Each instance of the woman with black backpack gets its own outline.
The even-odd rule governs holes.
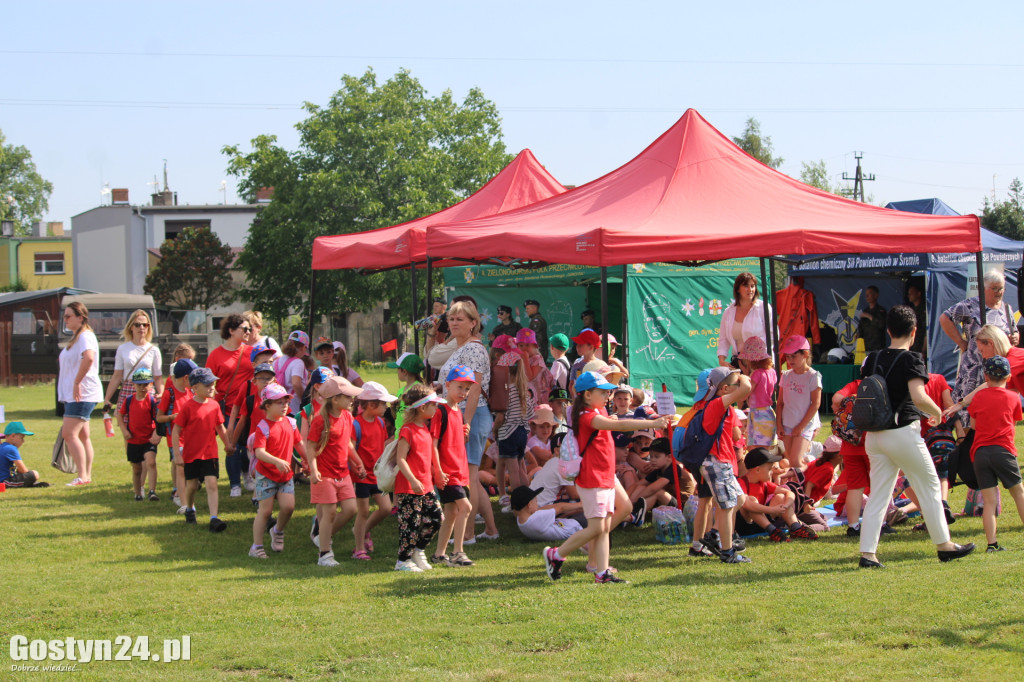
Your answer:
[[[891,341],[889,348],[869,354],[861,369],[861,382],[854,407],[854,420],[865,433],[865,446],[870,462],[871,495],[865,508],[860,531],[860,568],[883,568],[876,554],[881,529],[891,492],[901,468],[917,493],[922,514],[932,541],[937,547],[939,560],[945,562],[965,556],[975,549],[973,542],[963,546],[951,542],[942,503],[938,476],[921,434],[919,422],[923,410],[935,425],[943,412],[925,392],[928,373],[920,354],[909,350],[916,336],[916,316],[909,306],[897,305],[887,313],[887,328]],[[866,429],[861,413],[866,401],[873,397],[880,403],[887,397],[889,407],[872,411],[877,421]],[[878,387],[880,395],[870,396],[870,386]]]

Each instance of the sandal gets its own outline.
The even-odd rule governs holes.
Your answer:
[[[927,531],[926,523],[922,522],[913,526],[912,531]]]
[[[275,527],[270,530],[271,542],[271,549],[276,552],[281,552],[284,548],[284,533],[276,531]]]
[[[364,547],[366,552],[372,552],[374,548],[373,542],[371,537],[370,532],[366,532],[364,540]]]
[[[363,560],[371,560],[372,558],[366,551],[362,550],[358,550],[352,553],[352,559]]]
[[[263,546],[252,546],[247,554],[251,557],[261,559],[269,559]]]
[[[430,562],[433,564],[447,564],[450,560],[449,556],[445,554],[438,554],[430,557]]]

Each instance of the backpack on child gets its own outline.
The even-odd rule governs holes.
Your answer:
[[[571,482],[578,477],[583,456],[596,437],[598,430],[594,429],[582,451],[580,451],[577,436],[570,430],[565,434],[559,446],[559,475],[564,479]]]
[[[711,450],[722,434],[729,412],[732,408],[727,406],[723,413],[721,421],[713,434],[709,434],[703,427],[704,414],[710,402],[693,414],[683,433],[682,439],[675,454],[675,458],[685,465],[694,466],[701,466],[710,454]]]
[[[897,356],[890,361],[890,365],[883,375],[879,373],[878,368],[881,352],[873,353],[871,374],[860,381],[852,410],[853,422],[857,429],[863,432],[876,432],[894,428],[896,424],[896,413],[903,403],[894,408],[890,402],[887,384],[887,378],[905,351],[901,351]]]
[[[853,421],[853,406],[856,400],[856,396],[846,396],[840,403],[839,407],[832,422],[832,432],[842,440],[856,446],[862,445],[863,441],[863,433],[857,429]]]
[[[286,379],[286,370],[296,361],[302,362],[301,358],[293,356],[291,357],[284,356],[276,359],[273,365],[276,382],[282,386],[288,387],[289,385]]]
[[[167,425],[157,422],[156,418],[157,414],[157,402],[151,394],[148,394],[151,416],[157,434],[162,437],[167,436]],[[130,395],[126,398],[125,405],[126,405],[123,419],[126,430],[130,431],[130,426],[131,402],[136,396]]]

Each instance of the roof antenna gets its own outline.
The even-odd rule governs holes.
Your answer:
[[[168,185],[167,170],[167,159],[163,159],[163,185],[164,183],[163,191],[168,191],[169,189]]]

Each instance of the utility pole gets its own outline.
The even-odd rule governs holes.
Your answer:
[[[857,162],[855,177],[850,177],[844,172],[842,180],[854,180],[854,186],[852,192],[853,199],[865,202],[864,181],[873,181],[876,179],[874,173],[866,176],[862,173],[861,160],[863,156],[863,152],[854,152],[855,158]]]

